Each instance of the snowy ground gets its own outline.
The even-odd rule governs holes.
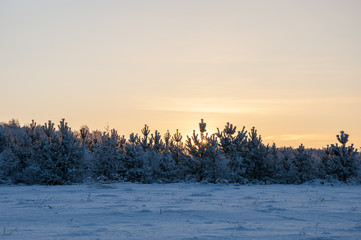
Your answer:
[[[124,239],[361,239],[361,186],[347,186],[295,185],[237,186],[233,185],[189,184],[146,185],[126,183],[108,185],[44,186],[0,186],[0,239]]]

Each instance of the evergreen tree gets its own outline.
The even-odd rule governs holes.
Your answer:
[[[122,143],[122,138],[120,137],[115,129],[112,129],[110,133],[111,134],[104,132],[102,136],[101,143],[95,148],[94,153],[93,163],[91,168],[95,178],[99,178],[103,181],[116,181],[124,178],[125,174],[125,170],[123,161],[125,157]]]
[[[7,140],[5,129],[1,124],[0,127],[0,153],[6,148],[8,143]]]
[[[221,164],[217,163],[222,159],[220,156],[221,153],[218,147],[217,139],[215,135],[208,136],[208,133],[206,133],[206,124],[202,118],[200,124],[199,122],[200,138],[193,130],[193,135],[191,138],[187,135],[186,147],[188,152],[192,157],[192,167],[194,171],[194,174],[199,176],[200,181],[216,182],[220,175],[217,171],[217,166]]]
[[[338,180],[345,182],[350,179],[357,177],[358,171],[359,173],[360,164],[356,157],[357,156],[357,152],[352,143],[350,146],[346,146],[348,139],[349,135],[342,131],[341,130],[340,135],[335,136],[341,145],[337,144],[329,146],[325,149],[326,156],[322,160],[326,174]]]
[[[133,134],[130,134],[129,140],[126,144],[124,150],[125,154],[124,159],[124,165],[126,170],[125,179],[125,180],[133,182],[140,182],[144,173],[143,167],[144,163],[144,151],[141,145],[139,138],[137,134],[131,133]]]
[[[247,141],[247,131],[245,131],[245,127],[243,127],[242,131],[238,131],[237,135],[235,137],[234,135],[236,131],[236,126],[227,122],[223,131],[221,132],[217,127],[217,135],[219,142],[220,147],[223,152],[228,160],[227,164],[230,171],[228,178],[231,182],[241,183],[245,181],[244,174],[243,161],[243,157],[245,154],[245,149]]]
[[[245,169],[245,177],[250,180],[256,180],[265,181],[269,179],[270,173],[269,163],[267,161],[268,148],[262,142],[261,135],[258,135],[257,131],[254,126],[249,133],[248,140],[246,146],[246,152],[242,155],[244,155],[243,160],[243,166]]]
[[[303,144],[301,144],[296,150],[294,157],[294,161],[293,163],[295,166],[297,170],[297,175],[298,183],[303,183],[311,179],[312,173],[312,166],[313,166],[312,162],[311,155],[305,148]]]

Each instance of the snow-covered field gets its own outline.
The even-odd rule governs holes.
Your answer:
[[[261,185],[245,186],[202,184],[157,184],[147,185],[127,183],[119,183],[107,185],[96,184],[88,185],[60,186],[0,186],[0,239],[150,239],[361,239],[361,186],[332,185]]]

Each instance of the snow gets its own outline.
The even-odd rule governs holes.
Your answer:
[[[361,239],[361,185],[323,185],[310,183],[301,185],[220,185],[195,183],[161,184],[151,184],[117,183],[115,184],[89,184],[65,186],[10,186],[0,185],[0,239],[151,239]]]

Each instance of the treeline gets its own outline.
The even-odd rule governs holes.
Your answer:
[[[163,136],[157,131],[151,132],[146,124],[142,130],[140,135],[132,134],[127,138],[120,136],[115,129],[103,132],[97,131],[90,132],[87,127],[83,127],[78,131],[72,131],[63,118],[56,127],[52,121],[39,126],[35,121],[26,126],[21,126],[17,120],[0,124],[0,183],[7,184],[40,184],[51,185],[80,183],[90,181],[104,182],[125,181],[146,183],[195,182],[224,183],[260,183],[299,184],[314,179],[335,180],[352,183],[361,183],[360,157],[353,145],[347,145],[349,135],[342,131],[337,137],[339,143],[328,145],[323,149],[306,149],[302,144],[296,149],[289,147],[279,148],[274,144],[270,146],[263,143],[261,137],[254,127],[248,132],[244,127],[238,132],[236,127],[228,122],[223,129],[212,135],[207,133],[206,124],[202,119],[199,125],[199,132],[193,131],[193,135],[185,138],[177,130],[173,135],[168,131]]]

